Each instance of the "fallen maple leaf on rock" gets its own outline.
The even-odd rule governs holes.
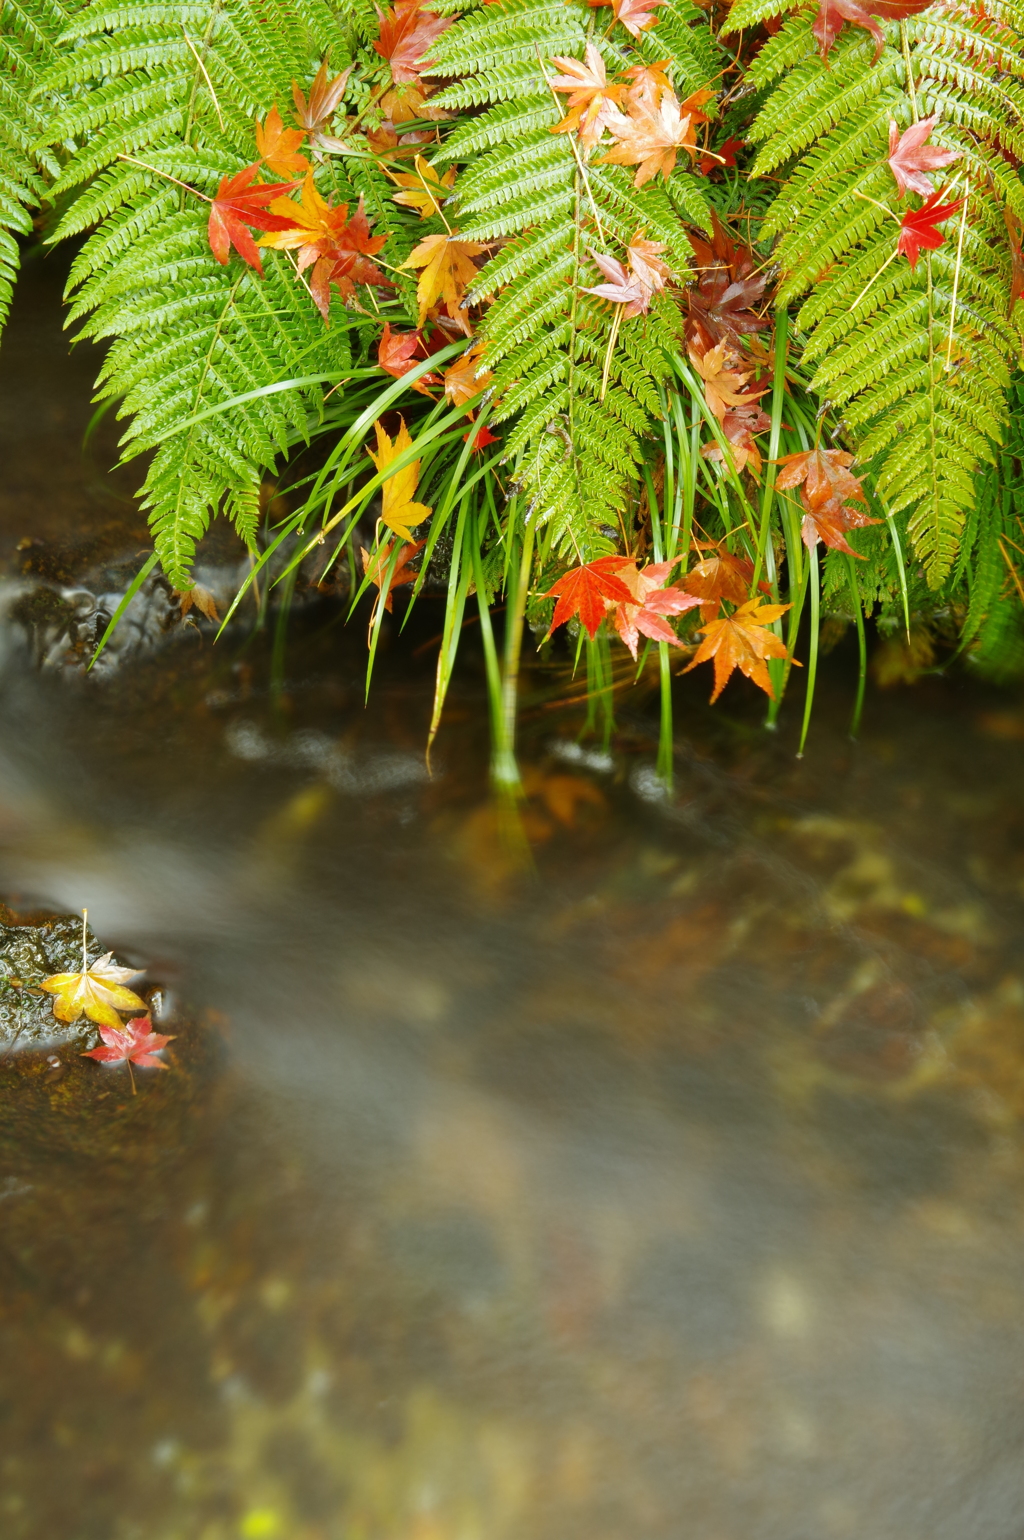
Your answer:
[[[717,700],[734,670],[738,668],[771,698],[775,698],[765,660],[769,658],[786,658],[785,642],[767,627],[789,609],[789,605],[763,604],[758,598],[742,604],[732,615],[708,623],[704,628],[704,637],[692,661],[683,672],[688,672],[702,663],[714,660],[715,682],[710,702]]]
[[[83,967],[80,972],[55,975],[41,981],[40,988],[54,995],[53,1015],[63,1023],[72,1023],[83,1015],[94,1022],[114,1028],[120,1028],[122,1024],[118,1011],[147,1010],[146,1003],[134,992],[124,987],[127,980],[135,977],[143,970],[120,967],[112,962],[110,951],[89,966],[85,952],[85,941],[83,937]]]
[[[420,574],[408,564],[426,544],[425,539],[415,542],[403,544],[399,547],[396,565],[383,597],[384,607],[389,613],[393,611],[393,591],[396,587],[414,583]],[[387,570],[394,548],[394,542],[388,542],[371,555],[365,548],[360,548],[363,572],[380,591],[386,578]]]
[[[543,597],[557,597],[557,602],[548,635],[576,614],[590,636],[594,638],[608,607],[605,601],[631,603],[634,597],[630,589],[617,573],[633,564],[629,558],[615,555],[601,558],[570,570],[551,587]]]
[[[413,543],[414,539],[411,528],[425,521],[431,514],[432,508],[413,501],[420,470],[420,461],[416,459],[403,466],[383,482],[381,520],[405,541]],[[412,441],[404,422],[400,420],[399,432],[393,442],[378,420],[375,424],[377,439],[377,452],[366,450],[379,471],[383,472],[405,451],[412,447]]]
[[[485,247],[478,242],[462,240],[454,233],[427,236],[412,252],[402,267],[422,269],[417,284],[419,311],[418,324],[422,326],[427,313],[439,299],[444,301],[450,318],[456,319],[467,288],[477,278],[478,270],[471,258],[484,252]]]
[[[549,132],[560,133],[577,130],[580,143],[589,149],[596,145],[611,118],[615,104],[621,100],[626,88],[624,84],[608,84],[604,59],[593,44],[588,41],[583,62],[570,57],[554,56],[551,60],[563,73],[550,78],[548,83],[554,91],[568,93],[568,114]]]
[[[423,335],[419,330],[408,333],[393,332],[388,321],[385,325],[378,346],[378,362],[381,368],[396,378],[400,378],[411,370],[418,360],[414,356],[418,349],[422,349],[421,358],[427,357]],[[441,375],[429,370],[410,383],[410,388],[425,395],[432,395],[428,387],[442,384]]]
[[[149,1017],[132,1018],[125,1026],[100,1026],[100,1034],[104,1045],[85,1052],[81,1055],[105,1063],[127,1063],[134,1096],[136,1090],[132,1065],[165,1070],[168,1066],[155,1056],[173,1039],[173,1035],[154,1033],[151,1028]]]
[[[666,580],[678,560],[652,564],[638,571],[632,563],[620,570],[621,581],[632,591],[632,600],[619,602],[614,609],[614,622],[619,636],[636,660],[638,653],[639,637],[641,633],[650,639],[678,646],[683,646],[665,617],[682,613],[697,607],[700,601],[679,587],[666,585]]]
[[[919,14],[928,8],[933,0],[820,0],[819,9],[811,31],[819,43],[820,56],[825,60],[845,22],[864,28],[876,39],[875,63],[880,57],[885,44],[885,35],[876,18],[892,21],[905,19],[910,16]]]
[[[400,83],[415,82],[430,64],[425,55],[430,46],[452,23],[454,17],[441,17],[421,8],[420,0],[400,0],[392,9],[384,13],[375,7],[380,22],[379,35],[372,48],[390,65],[393,81]]]
[[[232,176],[221,179],[217,194],[211,201],[208,229],[208,242],[215,258],[222,266],[227,264],[232,245],[259,276],[263,276],[260,254],[247,226],[263,231],[278,232],[287,229],[288,219],[267,210],[267,206],[292,189],[293,183],[260,184],[252,181],[260,170],[260,163],[256,162]]]
[[[935,114],[911,126],[901,135],[898,125],[891,121],[889,125],[889,146],[888,163],[895,179],[901,198],[911,189],[927,199],[935,189],[924,173],[945,167],[961,157],[961,152],[943,149],[926,143],[937,120]]]
[[[930,194],[920,209],[907,211],[902,217],[900,232],[897,243],[897,252],[907,256],[911,269],[915,268],[921,249],[936,249],[944,242],[944,236],[936,226],[960,210],[964,202],[963,197],[951,203],[943,204],[940,200],[946,196],[946,188]]]

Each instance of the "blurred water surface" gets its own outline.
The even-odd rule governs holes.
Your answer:
[[[37,675],[9,630],[0,685],[0,890],[24,907],[88,908],[98,934],[170,986],[171,1073],[127,1079],[66,1053],[0,1060],[0,1535],[19,1540],[915,1540],[1018,1540],[1024,1503],[1024,807],[1019,794],[1024,705],[950,680],[872,699],[861,744],[844,734],[852,683],[843,658],[827,673],[807,759],[795,761],[792,722],[768,739],[751,693],[708,711],[700,682],[681,691],[676,787],[659,791],[643,693],[625,705],[615,752],[578,740],[579,714],[539,701],[524,719],[525,825],[535,870],[518,872],[486,790],[482,671],[468,654],[431,781],[422,760],[433,658],[430,614],[409,639],[392,634],[369,710],[363,707],[363,639],[326,608],[295,621],[278,689],[270,689],[272,637],[186,638],[102,685]],[[13,549],[46,492],[49,458],[62,453],[55,531],[88,508],[76,434],[88,402],[79,375],[59,376],[48,285],[31,277],[12,345],[32,388],[66,392],[65,434],[39,453],[34,415],[9,394],[3,419],[10,473],[0,524]]]

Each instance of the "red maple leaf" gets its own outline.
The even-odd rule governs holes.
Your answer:
[[[132,1068],[133,1063],[142,1067],[166,1069],[167,1065],[155,1056],[172,1040],[173,1036],[152,1032],[149,1017],[137,1017],[128,1021],[123,1029],[101,1025],[99,1029],[104,1045],[85,1052],[81,1055],[106,1063],[127,1063],[133,1091],[135,1095],[135,1083]]]
[[[393,79],[397,84],[418,81],[423,70],[429,67],[430,61],[424,56],[434,40],[452,24],[453,17],[439,17],[429,11],[421,9],[420,0],[397,0],[397,4],[386,13],[376,10],[380,23],[379,37],[373,44],[374,50],[390,64]]]
[[[472,453],[480,453],[491,445],[501,442],[500,436],[492,434],[486,423],[477,425],[469,432],[463,435],[463,441],[471,444]]]
[[[231,247],[235,247],[245,262],[263,277],[260,254],[246,226],[265,231],[280,231],[288,228],[289,220],[267,211],[267,204],[291,190],[295,183],[253,184],[253,179],[262,167],[257,161],[233,176],[222,179],[216,196],[211,202],[208,230],[210,248],[217,261],[223,265],[227,264]]]
[[[389,322],[385,322],[385,327],[378,346],[378,362],[380,367],[396,378],[400,378],[414,367],[417,362],[428,357],[423,336],[419,330],[408,333],[392,332]],[[441,384],[441,376],[429,370],[410,385],[413,390],[430,396],[429,386]],[[416,357],[417,350],[421,350],[419,361]]]
[[[897,124],[890,121],[888,163],[896,181],[900,197],[905,196],[909,188],[927,199],[935,189],[924,173],[942,168],[960,158],[961,152],[948,150],[925,144],[938,118],[934,114],[911,126],[901,135]]]
[[[826,58],[845,22],[864,28],[876,39],[875,63],[880,57],[885,44],[885,35],[876,18],[893,21],[918,14],[928,8],[933,0],[820,0],[819,10],[812,28],[813,34],[818,41],[822,60]]]
[[[633,602],[633,595],[622,579],[614,574],[633,563],[629,558],[620,556],[607,556],[572,569],[559,579],[543,597],[554,597],[558,599],[548,634],[576,614],[593,640],[608,608],[604,600],[614,602]]]
[[[946,188],[931,194],[919,209],[907,211],[903,216],[896,251],[907,256],[911,269],[915,268],[921,249],[936,249],[943,243],[944,237],[936,226],[958,212],[964,204],[963,198],[947,204],[940,202],[946,194]]]
[[[736,153],[747,143],[743,138],[729,137],[712,153],[707,153],[700,158],[697,164],[697,168],[701,174],[707,175],[713,170],[726,167],[735,168],[736,164]]]

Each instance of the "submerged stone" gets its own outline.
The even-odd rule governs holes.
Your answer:
[[[82,966],[82,920],[76,915],[60,915],[35,924],[0,924],[0,1052],[33,1048],[52,1043],[68,1043],[87,1048],[100,1041],[96,1026],[84,1016],[67,1025],[53,1016],[53,995],[40,990],[41,981],[56,974],[78,972]],[[92,932],[87,931],[87,954],[90,965],[105,954]]]

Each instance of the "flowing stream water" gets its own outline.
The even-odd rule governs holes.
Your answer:
[[[844,655],[827,668],[806,759],[794,759],[795,703],[772,738],[742,685],[709,710],[704,677],[680,683],[676,787],[667,797],[654,778],[651,700],[625,694],[612,753],[578,740],[579,708],[541,699],[524,711],[525,822],[536,868],[518,872],[486,789],[485,696],[481,664],[468,649],[431,780],[422,765],[437,621],[427,605],[412,637],[391,633],[368,709],[363,706],[364,634],[327,606],[296,613],[275,675],[273,633],[190,631],[98,680],[34,662],[13,620],[6,625],[0,700],[0,892],[21,911],[88,909],[97,935],[166,986],[169,1073],[104,1069],[66,1049],[0,1058],[0,1534],[7,1540],[855,1540],[1019,1540],[1024,1502],[1024,823],[1020,771],[1024,702],[960,676],[870,698],[861,743],[845,736],[854,680]],[[84,564],[143,549],[125,472],[109,478],[110,424],[81,456],[94,356],[65,354],[53,273],[29,266],[3,357],[1,522],[7,614],[39,570],[72,593]]]

